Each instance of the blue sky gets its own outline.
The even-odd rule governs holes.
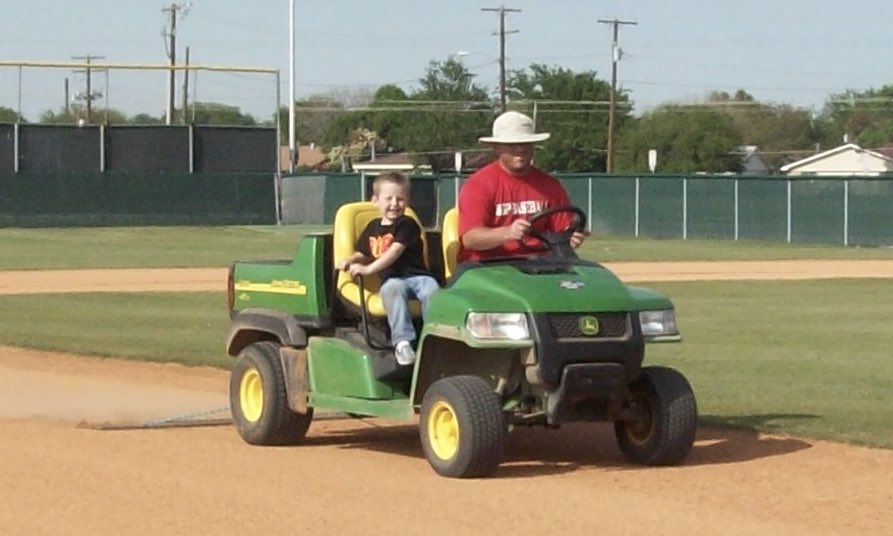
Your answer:
[[[889,25],[893,18],[893,3],[886,0],[851,0],[847,3],[816,0],[752,0],[748,2],[640,0],[515,0],[502,3],[485,1],[356,0],[296,0],[296,93],[299,99],[312,94],[372,89],[384,83],[396,83],[411,91],[431,60],[442,60],[459,51],[478,83],[494,90],[498,87],[498,16],[481,8],[507,7],[522,10],[506,16],[507,39],[506,52],[508,69],[523,69],[536,62],[580,71],[595,70],[601,79],[610,80],[610,26],[596,21],[615,18],[636,21],[637,25],[620,27],[620,45],[625,53],[619,67],[620,86],[630,91],[638,113],[662,103],[699,101],[711,91],[745,89],[758,99],[819,110],[829,95],[849,89],[864,90],[891,82]],[[0,24],[0,60],[70,61],[73,56],[96,55],[112,62],[165,64],[167,60],[162,30],[169,23],[163,10],[171,0],[21,0],[4,2]],[[289,0],[193,0],[189,13],[178,18],[178,58],[182,60],[187,45],[193,64],[263,67],[281,70],[281,104],[287,104],[289,71]],[[225,101],[257,116],[268,116],[276,107],[276,79],[270,75],[200,73],[191,84],[198,101]],[[108,105],[128,113],[163,114],[166,104],[166,75],[162,72],[115,71],[93,75],[93,88],[107,93]],[[62,107],[66,77],[72,94],[84,88],[85,76],[69,69],[26,69],[21,72],[21,106],[26,119],[37,120],[41,111]],[[18,107],[19,70],[4,66],[0,70],[0,106]]]

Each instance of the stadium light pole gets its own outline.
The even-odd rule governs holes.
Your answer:
[[[290,174],[294,174],[297,152],[296,146],[295,119],[295,71],[294,67],[295,61],[295,0],[289,0],[289,62],[289,157],[289,170]]]

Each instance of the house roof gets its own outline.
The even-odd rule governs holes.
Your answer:
[[[360,171],[410,171],[416,168],[407,153],[386,153],[381,155],[377,155],[375,159],[355,163],[352,165],[353,169]]]
[[[893,158],[887,156],[881,153],[862,148],[856,144],[848,143],[794,162],[785,165],[780,168],[782,172],[786,173],[790,171],[813,163],[848,151],[852,151],[863,154],[868,156],[886,161],[893,164]]]
[[[315,144],[310,144],[306,145],[299,145],[297,148],[297,158],[296,165],[305,168],[315,168],[326,161],[326,154]],[[284,171],[289,169],[289,146],[280,146],[280,159],[282,170]]]

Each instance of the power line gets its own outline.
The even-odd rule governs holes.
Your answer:
[[[86,117],[85,119],[88,124],[92,123],[92,101],[96,98],[102,97],[102,92],[96,92],[92,90],[92,71],[96,68],[91,68],[91,61],[97,59],[105,59],[104,56],[95,56],[89,54],[85,56],[73,56],[72,60],[85,60],[85,68],[81,71],[74,72],[85,72],[85,92],[77,94],[76,98],[85,100],[86,104]]]
[[[162,13],[168,13],[169,29],[166,33],[162,30],[162,35],[169,39],[165,43],[167,55],[169,59],[170,69],[168,76],[168,81],[166,119],[166,124],[171,125],[173,121],[173,115],[175,107],[175,81],[177,18],[178,13],[182,11],[182,15],[185,16],[191,7],[191,1],[184,4],[177,4],[173,2],[166,7],[162,8]]]
[[[608,127],[607,144],[606,172],[610,174],[613,170],[614,136],[614,130],[617,94],[617,65],[621,57],[621,51],[618,41],[620,25],[637,25],[635,21],[622,20],[615,18],[610,20],[604,19],[598,19],[598,23],[609,24],[613,25],[612,52],[612,69],[611,82],[610,103]]]
[[[505,31],[505,14],[508,12],[520,13],[522,9],[505,8],[503,5],[498,8],[481,8],[482,11],[497,12],[499,16],[499,85],[500,109],[503,114],[506,110],[506,80],[505,57],[505,35],[508,33],[518,33],[519,30]]]

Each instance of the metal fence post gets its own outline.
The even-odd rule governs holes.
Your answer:
[[[639,238],[640,216],[640,178],[636,176],[635,181],[635,205],[634,210],[635,214],[634,231],[634,236]]]
[[[734,181],[734,240],[737,241],[739,240],[739,179],[736,178]]]
[[[588,176],[588,190],[587,213],[587,230],[590,234],[592,231],[592,217],[593,209],[592,205],[593,201],[593,191],[592,176]]]
[[[20,169],[20,123],[16,122],[13,127],[13,141],[14,149],[13,162],[14,172],[18,173]]]
[[[845,178],[844,182],[844,186],[843,213],[843,245],[848,247],[848,219],[849,187],[849,180]]]
[[[791,243],[792,237],[792,183],[791,179],[787,179],[787,205],[786,238],[787,243]]]
[[[687,178],[684,177],[682,183],[683,207],[683,212],[682,216],[683,220],[682,232],[683,236],[683,240],[687,240],[687,218],[688,214],[687,205]]]
[[[104,124],[99,125],[99,169],[100,173],[104,173],[106,169],[105,146],[105,142],[106,128]]]

